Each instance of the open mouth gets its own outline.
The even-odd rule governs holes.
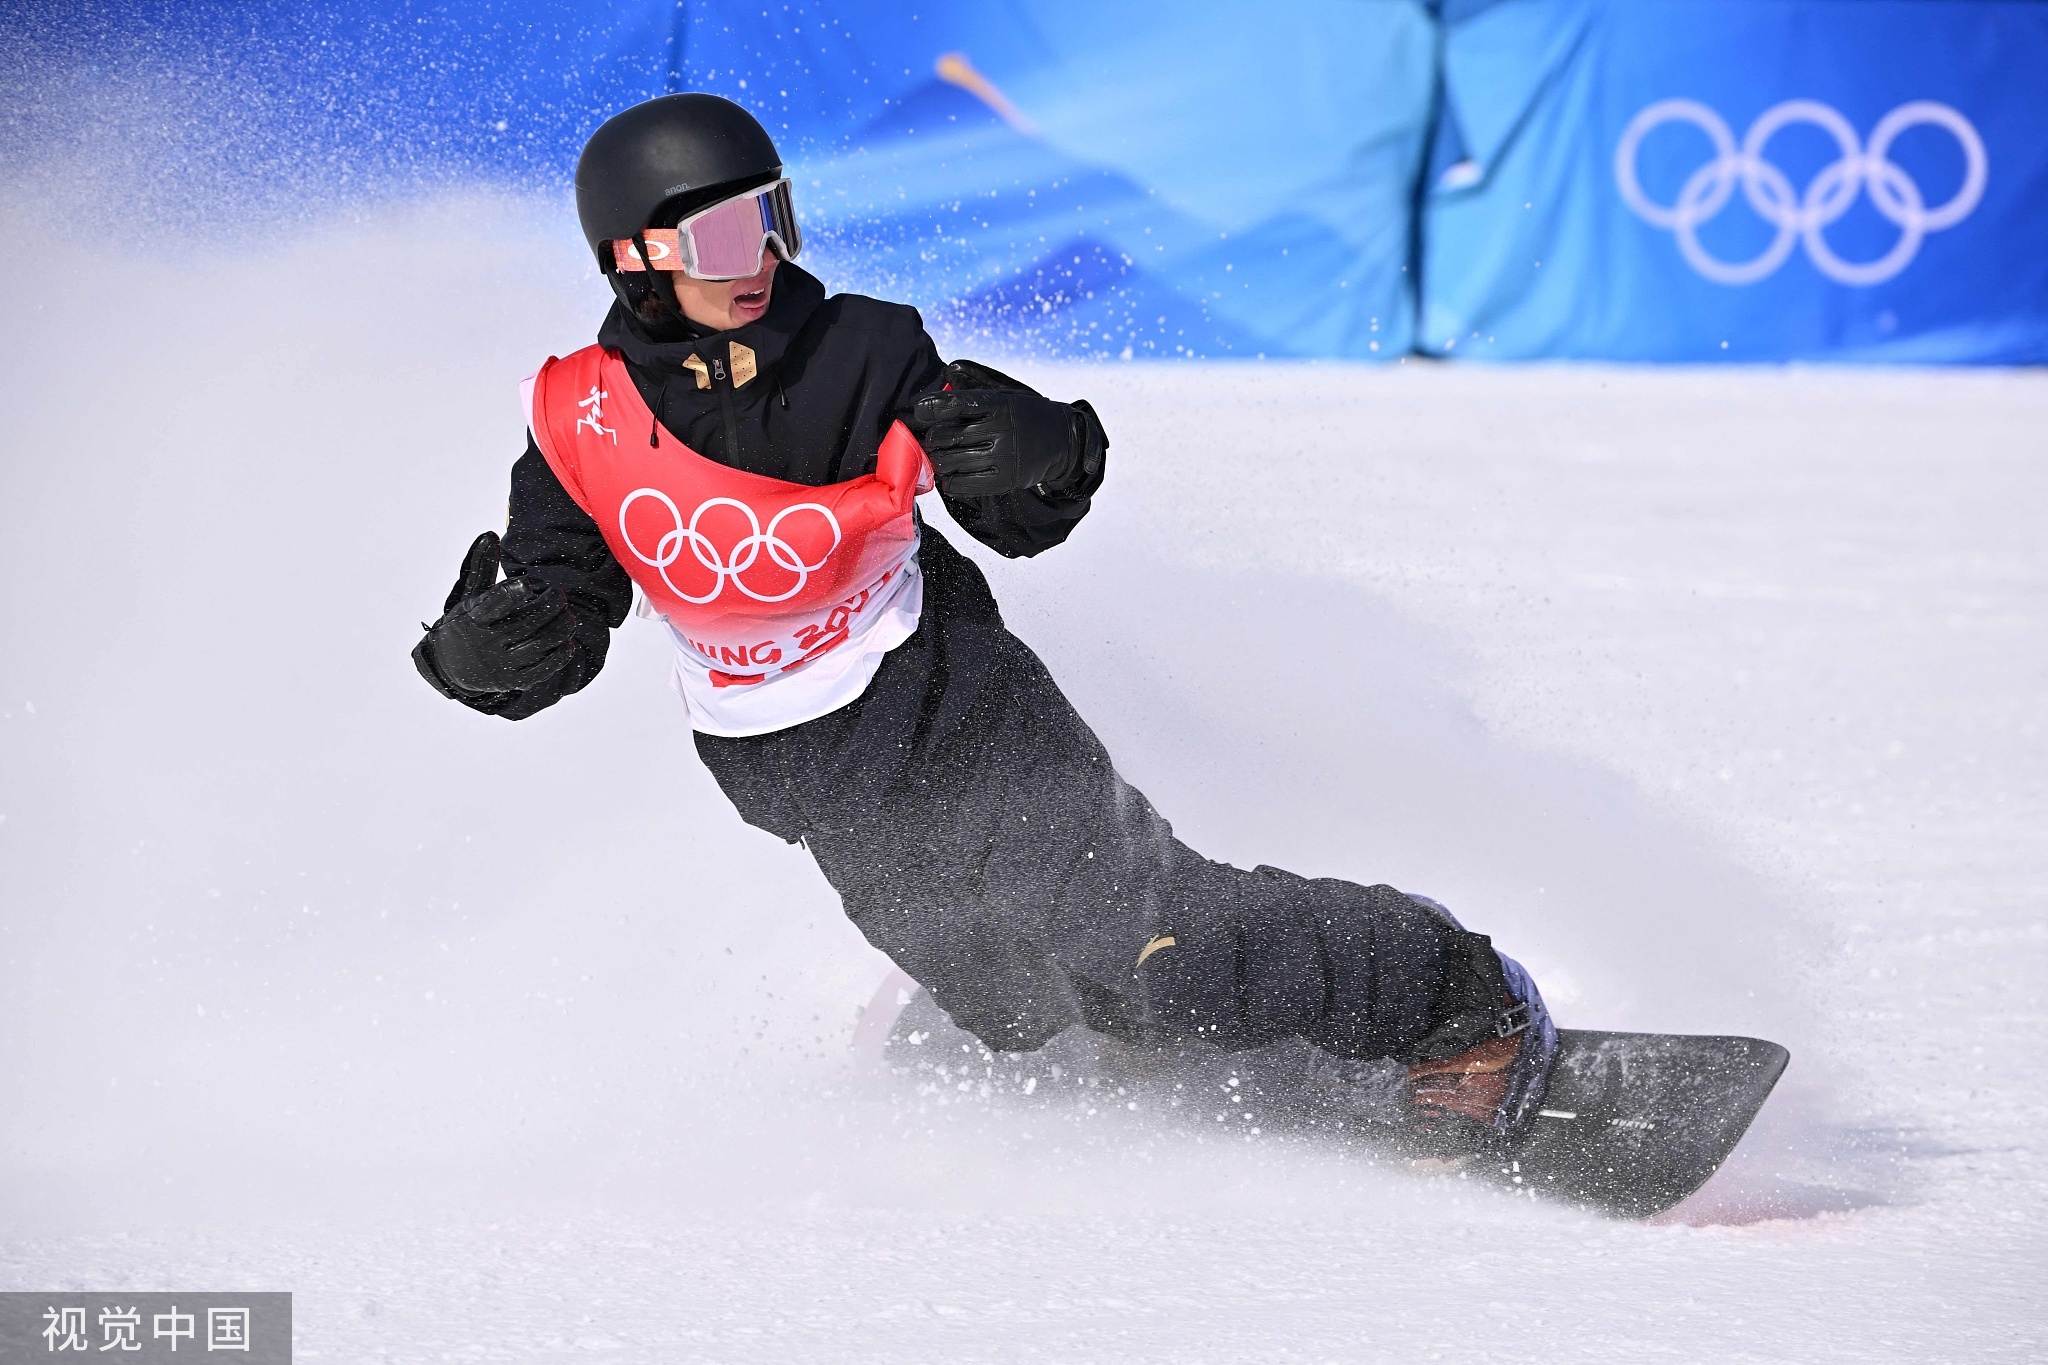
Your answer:
[[[764,287],[734,296],[734,302],[738,307],[751,308],[762,306],[765,302],[768,290]]]

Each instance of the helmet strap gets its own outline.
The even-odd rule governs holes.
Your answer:
[[[675,317],[680,318],[682,313],[672,282],[667,278],[668,272],[654,269],[643,231],[636,231],[632,239],[646,278],[646,284],[653,298]]]

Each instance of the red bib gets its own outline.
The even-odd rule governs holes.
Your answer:
[[[618,355],[594,345],[543,365],[533,380],[529,416],[536,444],[567,492],[595,520],[612,552],[653,606],[701,656],[717,684],[756,683],[816,658],[862,632],[864,608],[884,598],[917,549],[912,500],[932,486],[931,466],[904,424],[894,423],[880,446],[875,474],[816,488],[747,473],[701,456],[656,423]]]

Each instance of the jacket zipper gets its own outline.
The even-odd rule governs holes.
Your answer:
[[[735,468],[740,467],[740,450],[737,431],[736,413],[732,390],[726,371],[724,359],[715,355],[710,358],[714,382],[720,398],[728,465]]]

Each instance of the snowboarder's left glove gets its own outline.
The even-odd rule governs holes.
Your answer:
[[[1067,485],[1079,461],[1076,439],[1076,408],[1042,396],[994,372],[968,362],[956,362],[946,369],[951,390],[919,398],[906,420],[933,463],[940,491],[953,497],[970,498],[1015,492],[1023,489],[1060,490]],[[988,387],[984,375],[1016,387]]]
[[[563,591],[536,578],[515,578],[496,582],[501,553],[498,535],[486,531],[471,545],[441,616],[416,647],[412,657],[422,677],[443,694],[490,715],[514,711],[522,695],[552,679],[576,660],[576,617]]]

